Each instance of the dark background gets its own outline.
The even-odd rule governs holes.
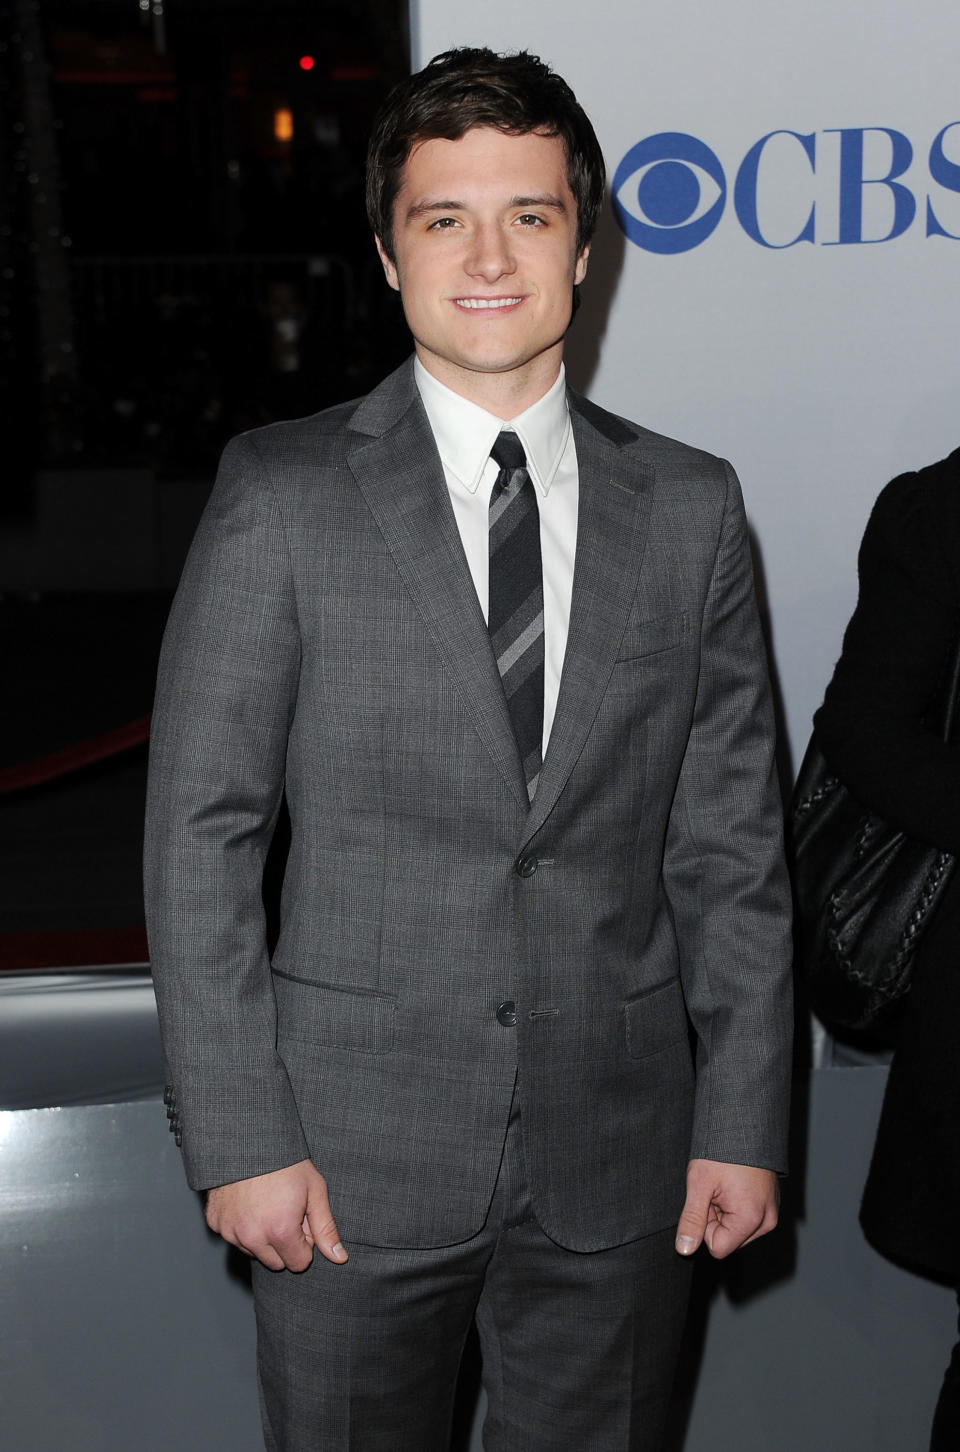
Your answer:
[[[407,8],[398,0],[9,0],[0,4],[0,389],[4,439],[0,508],[0,636],[7,700],[0,727],[0,965],[16,967],[133,961],[145,956],[139,865],[147,721],[160,634],[186,550],[226,440],[238,431],[363,394],[410,349],[398,302],[383,280],[363,210],[363,161],[372,117],[390,86],[408,71]]]

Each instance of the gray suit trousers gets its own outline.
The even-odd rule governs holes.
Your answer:
[[[518,1113],[513,1112],[491,1209],[481,1233],[460,1244],[432,1249],[385,1249],[347,1242],[351,1260],[341,1268],[315,1255],[313,1265],[300,1275],[254,1267],[259,1369],[266,1445],[270,1452],[448,1452],[456,1379],[468,1332],[475,1317],[482,1350],[483,1380],[489,1403],[482,1436],[489,1452],[660,1452],[693,1268],[673,1250],[673,1227],[622,1246],[595,1252],[573,1252],[557,1245],[542,1232],[531,1210]]]

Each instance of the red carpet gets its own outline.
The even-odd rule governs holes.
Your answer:
[[[116,728],[59,750],[16,765],[0,768],[0,794],[38,785],[140,745],[148,740],[151,716],[147,714]]]

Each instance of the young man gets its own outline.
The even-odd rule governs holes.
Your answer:
[[[287,1451],[443,1452],[463,1339],[476,1318],[490,1403],[484,1445],[502,1452],[658,1449],[682,1325],[692,1253],[703,1240],[720,1257],[775,1225],[789,1073],[788,910],[772,759],[773,734],[739,490],[730,465],[614,417],[565,389],[561,354],[603,194],[603,163],[592,127],[565,83],[534,57],[463,49],[439,57],[390,96],[371,139],[367,201],[388,284],[400,292],[417,357],[363,400],[233,440],[189,560],[167,632],[154,725],[147,859],[150,933],[170,1077],[169,1112],[212,1228],[252,1255],[267,1445]],[[285,790],[293,826],[278,945],[268,960],[260,895],[263,860]]]

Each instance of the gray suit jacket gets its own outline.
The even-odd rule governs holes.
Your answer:
[[[529,805],[501,684],[459,538],[438,455],[408,364],[362,401],[241,436],[229,445],[169,620],[154,718],[146,858],[148,925],[174,1108],[191,1183],[199,1188],[265,1172],[309,1155],[326,1176],[343,1238],[385,1245],[453,1244],[480,1228],[494,1185],[516,1075],[536,1214],[547,1234],[574,1250],[606,1247],[669,1225],[681,1208],[688,1155],[782,1169],[789,1074],[788,891],[782,866],[770,706],[739,488],[729,465],[570,398],[580,477],[580,513],[569,639],[556,717],[534,804]],[[262,866],[285,788],[293,827],[278,946],[268,961],[260,892]],[[496,1016],[505,1000],[517,1005],[514,1027]]]

